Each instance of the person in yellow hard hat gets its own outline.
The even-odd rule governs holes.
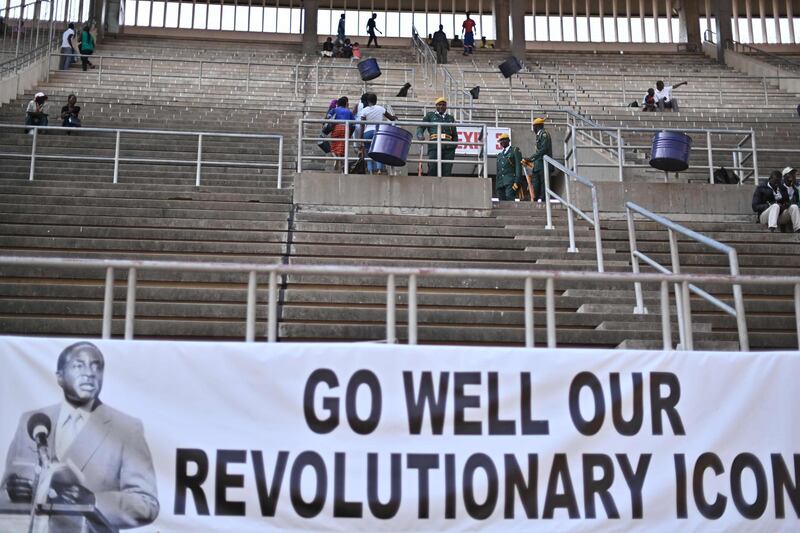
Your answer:
[[[536,137],[536,144],[535,151],[531,156],[526,159],[532,162],[533,168],[532,174],[534,191],[531,191],[531,196],[535,198],[537,202],[541,202],[545,200],[544,183],[544,156],[548,156],[552,157],[552,143],[550,135],[544,128],[545,118],[539,117],[533,120],[533,126]]]
[[[515,185],[518,189],[522,181],[522,166],[521,164],[522,156],[519,148],[511,146],[510,137],[508,134],[504,133],[497,137],[502,149],[497,155],[496,164],[496,178],[495,187],[497,196],[500,201],[514,201],[516,197]]]
[[[455,123],[454,117],[447,112],[447,100],[443,96],[435,100],[436,110],[426,113],[422,120],[431,123]],[[438,155],[436,143],[429,143],[427,151],[428,167],[428,176],[438,175]],[[438,139],[439,132],[435,125],[429,126],[419,126],[416,131],[416,138],[424,141],[426,129],[429,134],[429,140],[434,141]],[[441,142],[457,142],[457,131],[455,126],[441,126]],[[441,144],[441,161],[451,161],[455,159],[456,144]],[[441,162],[441,176],[452,176],[452,162]]]

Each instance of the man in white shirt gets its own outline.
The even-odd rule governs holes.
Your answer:
[[[377,105],[377,97],[373,92],[366,95],[365,107],[360,111],[356,117],[358,121],[379,122],[387,119],[392,121],[397,120],[397,117],[388,112],[383,106]],[[377,124],[369,124],[361,125],[360,123],[357,127],[357,137],[359,136],[365,140],[364,147],[365,155],[369,152],[371,145],[371,141],[376,131]],[[375,170],[378,175],[383,173],[384,167],[383,163],[367,159],[367,170],[371,175]],[[363,127],[363,133],[360,132]]]
[[[672,97],[672,90],[689,83],[685,81],[666,87],[663,81],[659,80],[656,84],[655,98],[659,111],[662,111],[666,108],[677,112],[679,109],[677,100]]]
[[[74,23],[69,23],[68,28],[63,32],[60,53],[61,53],[60,62],[60,70],[67,70],[71,64],[75,48],[74,41],[75,34]]]

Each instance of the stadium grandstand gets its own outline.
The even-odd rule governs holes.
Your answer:
[[[103,531],[148,526],[163,531],[353,530],[528,529],[533,518],[551,518],[551,531],[634,530],[796,530],[800,516],[800,433],[790,422],[800,367],[800,213],[794,226],[781,193],[800,206],[785,180],[800,163],[800,0],[384,0],[0,0],[0,326],[2,363],[13,370],[0,380],[0,446],[27,437],[12,427],[19,414],[44,404],[59,351],[58,384],[72,405],[66,374],[82,359],[108,359],[110,402],[143,419],[157,477],[128,492],[146,496],[144,502],[108,504],[94,471],[72,472],[91,496],[87,501],[14,486],[11,444],[0,489],[0,531],[50,522],[50,531],[80,531],[84,520]],[[524,480],[526,445],[509,436],[505,464],[495,437],[485,455],[447,456],[452,440],[436,441],[436,408],[446,420],[445,435],[550,435],[542,450],[584,463],[572,482],[560,458],[543,459],[538,499]],[[376,452],[421,434],[419,450],[441,453],[441,480],[427,481],[438,467],[407,445],[402,474],[368,463],[344,467],[345,450],[358,457],[382,413],[388,419],[399,405],[410,420],[383,421]],[[372,146],[389,158],[385,172],[370,173],[359,120],[326,116],[332,101],[347,96],[352,110],[365,92],[375,94],[396,128],[377,127]],[[30,416],[27,441],[47,483],[71,478],[65,460],[43,452],[63,445]],[[668,457],[651,492],[641,495],[647,463],[625,463],[646,448],[623,437],[637,434]],[[535,165],[512,170],[516,200],[504,201],[498,168],[507,161],[501,134]],[[258,424],[281,436],[284,407],[288,456],[267,459],[267,490]],[[524,376],[503,399],[523,404],[515,422],[499,419],[497,372]],[[754,212],[758,186],[771,188],[782,213],[778,228]],[[551,416],[550,431],[530,411],[533,382]],[[237,418],[256,402],[276,411],[239,428]],[[181,417],[197,408],[213,420],[201,435]],[[218,378],[231,398],[197,399]],[[452,372],[454,414],[434,397],[447,392],[447,372]],[[648,106],[646,93],[665,84],[665,104]],[[644,393],[645,429],[630,430]],[[488,407],[484,428],[463,411]],[[704,485],[703,476],[710,469],[731,485]],[[558,441],[562,426],[588,440]],[[347,56],[345,41],[360,43],[360,59]],[[79,385],[98,404],[100,385]],[[334,58],[320,53],[328,36],[335,42]],[[586,456],[620,449],[593,465]],[[553,150],[535,155],[545,133]],[[629,485],[610,489],[615,471]],[[143,400],[145,381],[157,399]],[[757,419],[740,437],[737,425]],[[658,508],[665,490],[672,507]],[[322,436],[342,437],[330,448]],[[161,420],[151,414],[171,403]],[[262,378],[278,385],[264,393]],[[484,450],[471,439],[464,450]],[[698,437],[683,449],[686,434]]]

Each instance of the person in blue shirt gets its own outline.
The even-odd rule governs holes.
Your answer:
[[[349,108],[349,99],[346,97],[342,97],[337,100],[337,106],[334,110],[331,118],[335,120],[349,120],[354,121],[355,117],[353,113]],[[334,125],[331,135],[331,139],[342,139],[345,137],[346,127],[346,123],[338,123]],[[337,157],[343,157],[345,150],[345,141],[331,141],[331,153]],[[342,161],[337,160],[334,165],[334,170],[337,171],[343,168]],[[354,155],[356,150],[350,149],[349,154]],[[350,125],[351,130],[354,129],[354,124]],[[350,148],[355,147],[352,144]]]

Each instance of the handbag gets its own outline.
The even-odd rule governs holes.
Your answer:
[[[318,147],[326,154],[331,152],[331,147],[330,143],[326,140],[320,140],[317,144]]]
[[[68,119],[68,123],[70,127],[80,127],[82,126],[81,121],[78,117],[70,116]]]
[[[350,164],[349,171],[348,169],[349,174],[366,174],[366,163],[364,157],[359,157],[359,159],[354,162]]]

